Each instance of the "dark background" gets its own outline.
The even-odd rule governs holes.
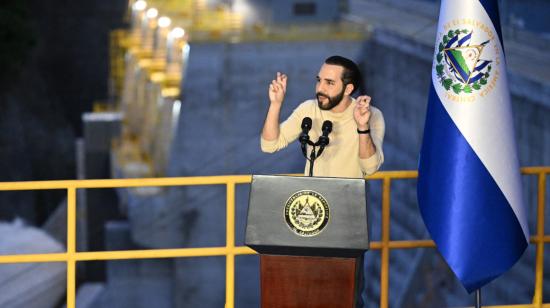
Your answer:
[[[3,0],[0,6],[0,181],[16,181],[66,179],[75,179],[75,139],[82,134],[81,113],[92,110],[93,101],[104,100],[108,96],[109,33],[111,29],[123,27],[127,2],[123,0],[106,1],[58,0]],[[35,191],[31,192],[0,192],[0,220],[11,220],[18,216],[30,223],[40,225],[63,198],[65,191]]]

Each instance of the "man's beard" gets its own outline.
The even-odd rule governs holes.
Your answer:
[[[342,100],[344,95],[344,88],[338,95],[331,97],[320,92],[316,92],[316,96],[319,108],[323,110],[330,110],[337,106]],[[328,99],[328,104],[324,106],[320,99],[320,97],[324,97]]]

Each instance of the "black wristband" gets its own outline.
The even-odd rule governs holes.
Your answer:
[[[361,130],[357,129],[357,133],[360,134],[369,134],[370,132],[370,127],[369,129],[363,130]]]

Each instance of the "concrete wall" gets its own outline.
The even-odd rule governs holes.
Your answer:
[[[244,14],[246,24],[281,25],[307,23],[325,23],[338,20],[341,12],[340,7],[340,0],[286,0],[282,1],[262,0],[235,0],[233,3],[233,9]],[[300,9],[296,10],[296,6],[300,6],[307,11],[309,7],[313,10],[309,13],[304,11],[300,14]]]

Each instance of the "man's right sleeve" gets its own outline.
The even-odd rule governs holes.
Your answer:
[[[280,124],[279,131],[279,137],[273,140],[267,140],[261,137],[261,147],[262,151],[268,153],[272,153],[280,150],[288,146],[288,144],[292,142],[297,139],[301,131],[302,112],[303,106],[299,105],[293,112],[286,121]]]

